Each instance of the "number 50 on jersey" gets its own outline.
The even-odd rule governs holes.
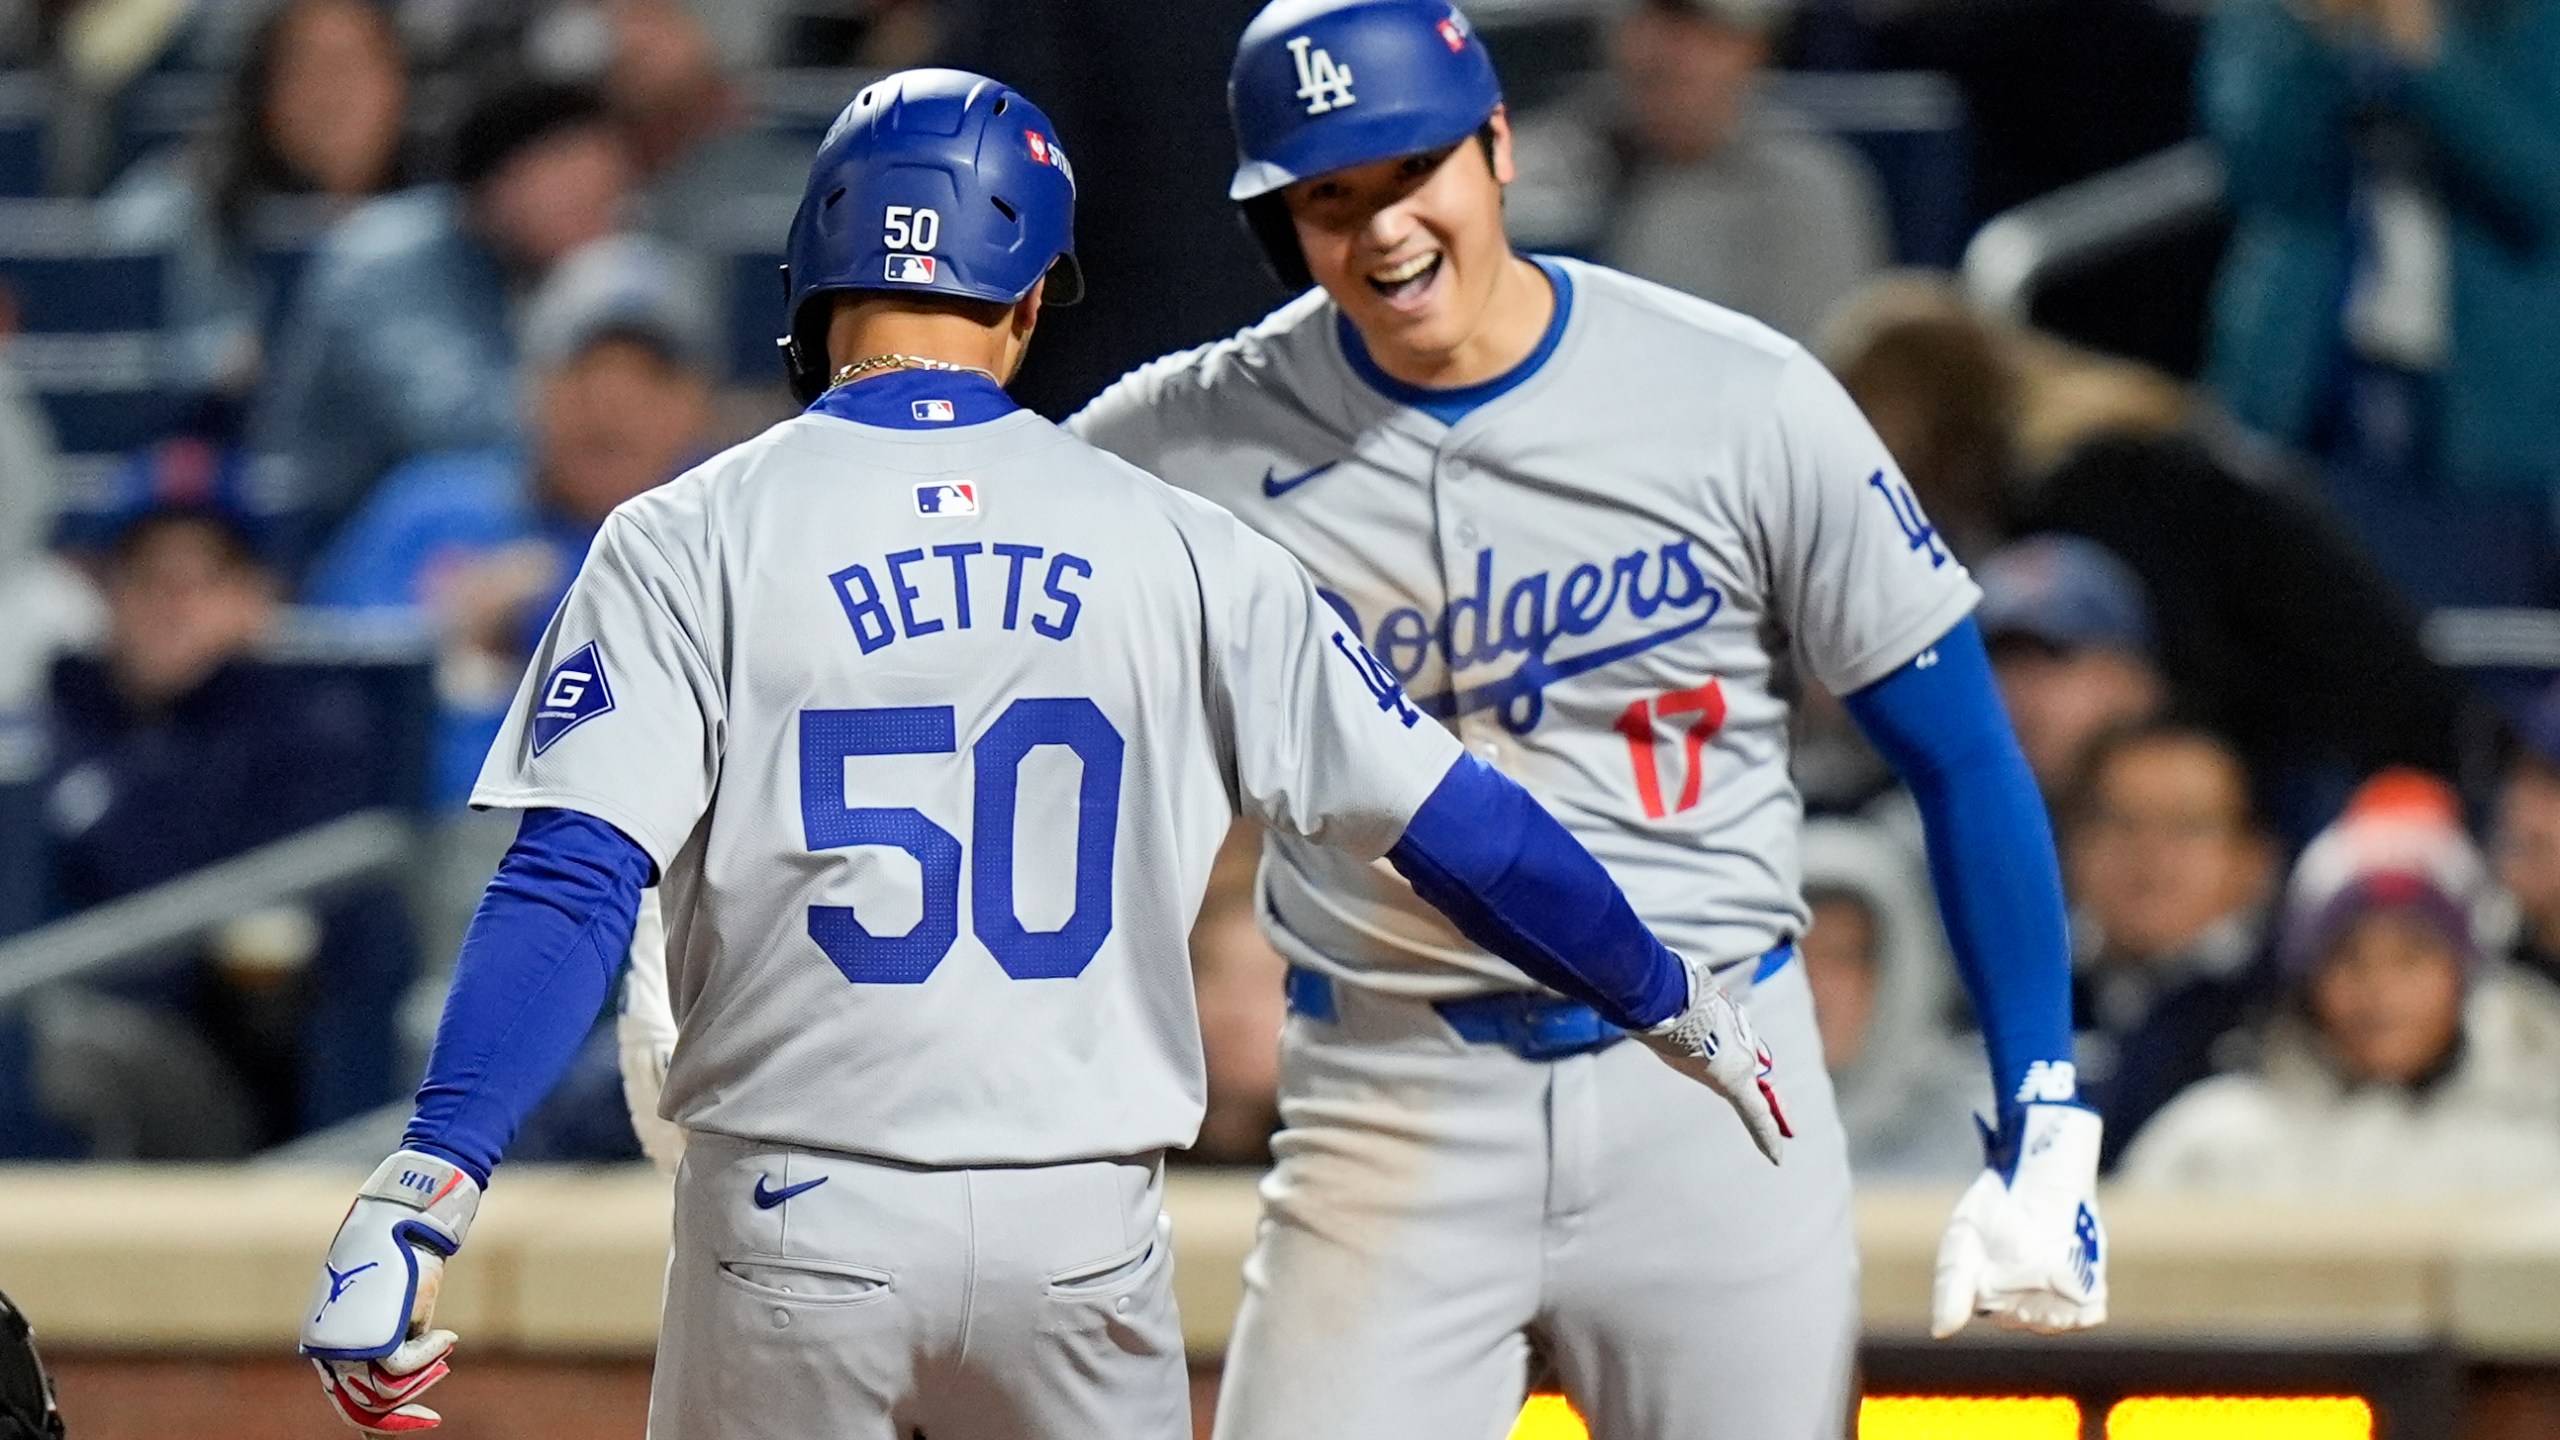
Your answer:
[[[903,935],[875,935],[847,906],[810,906],[807,932],[849,981],[860,984],[919,984],[928,979],[958,941],[963,854],[970,861],[971,930],[1009,976],[1018,980],[1071,978],[1082,973],[1109,936],[1113,922],[1113,877],[1125,742],[1106,715],[1089,698],[1016,698],[971,748],[974,788],[970,846],[915,808],[861,807],[847,803],[849,759],[949,754],[958,751],[955,709],[947,706],[804,710],[799,714],[803,832],[810,851],[881,845],[906,851],[919,865],[924,905],[916,923]],[[1034,748],[1051,745],[1067,747],[1081,764],[1074,844],[1073,912],[1056,931],[1031,931],[1019,918],[1015,889],[1021,766]]]

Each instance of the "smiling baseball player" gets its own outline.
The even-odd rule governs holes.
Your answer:
[[[1648,933],[1600,865],[1518,788],[1425,718],[1279,546],[1014,406],[1004,393],[1047,299],[1073,300],[1072,172],[1045,115],[996,81],[935,69],[891,76],[860,92],[823,141],[790,239],[788,371],[810,410],[615,512],[551,625],[473,799],[526,816],[471,928],[405,1145],[359,1191],[315,1283],[301,1341],[343,1417],[377,1434],[424,1428],[455,1337],[430,1325],[443,1259],[459,1249],[507,1139],[570,1059],[631,944],[643,886],[660,880],[677,1042],[663,1107],[688,1132],[651,1413],[655,1439],[879,1440],[1189,1435],[1188,1391],[1161,1207],[1161,1153],[1194,1137],[1204,1088],[1185,942],[1216,850],[1237,812],[1360,864],[1384,858],[1476,941],[1646,1037],[1672,1068],[1723,1093],[1772,1161],[1784,1137],[1764,1053],[1732,1000]]]
[[[1597,266],[1515,255],[1502,228],[1511,141],[1492,64],[1464,15],[1440,0],[1278,0],[1246,28],[1229,83],[1240,160],[1230,194],[1283,280],[1312,289],[1239,336],[1141,368],[1068,423],[1072,432],[1232,511],[1294,554],[1420,707],[1542,799],[1610,867],[1650,924],[1686,954],[1713,958],[1774,1045],[1797,1136],[1783,1170],[1758,1164],[1740,1128],[1667,1078],[1589,1006],[1557,997],[1439,921],[1393,875],[1275,832],[1261,872],[1269,934],[1293,964],[1276,1159],[1217,1416],[1221,1440],[1469,1440],[1501,1432],[1537,1349],[1600,1437],[1805,1440],[1841,1434],[1858,1319],[1850,1176],[1801,967],[1789,962],[1802,926],[1781,661],[1790,654],[1846,703],[1919,800],[1944,917],[1985,1033],[2002,1106],[1990,1166],[1961,1202],[1941,1251],[1934,1328],[1947,1335],[1976,1313],[2038,1331],[2095,1325],[2104,1316],[2104,1248],[2093,1199],[2100,1122],[2073,1101],[2063,901],[2045,813],[1996,698],[1971,612],[1978,595],[1842,388],[1798,346],[1747,318]]]

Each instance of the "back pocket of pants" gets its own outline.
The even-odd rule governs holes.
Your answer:
[[[892,1277],[884,1271],[801,1260],[752,1257],[720,1262],[719,1267],[723,1279],[764,1299],[803,1304],[850,1304],[872,1299],[890,1293]]]
[[[1065,1300],[1107,1296],[1139,1287],[1158,1266],[1162,1256],[1170,1250],[1169,1220],[1161,1217],[1151,1234],[1139,1244],[1113,1255],[1050,1274],[1047,1284],[1051,1294]]]

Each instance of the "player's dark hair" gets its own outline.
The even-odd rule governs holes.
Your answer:
[[[1282,190],[1274,190],[1239,203],[1240,222],[1263,256],[1272,274],[1293,293],[1304,291],[1315,283],[1302,251]],[[1498,175],[1495,165],[1496,130],[1490,118],[1472,135],[1491,173]]]
[[[822,392],[836,366],[826,355],[826,343],[836,314],[864,304],[887,310],[935,311],[960,315],[981,326],[991,328],[1002,323],[1013,308],[1010,304],[961,296],[923,292],[909,294],[851,290],[821,293],[803,306],[794,327],[792,346],[827,372],[813,383]]]

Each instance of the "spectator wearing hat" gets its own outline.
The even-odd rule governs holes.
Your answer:
[[[43,801],[49,877],[58,914],[120,899],[350,812],[364,804],[380,766],[362,693],[254,654],[275,618],[278,580],[260,550],[267,534],[248,502],[246,458],[186,439],[145,452],[117,478],[125,508],[106,531],[99,566],[108,619],[101,651],[62,658],[52,670]],[[70,1152],[109,1158],[218,1158],[241,1155],[387,1102],[400,1086],[394,1010],[415,968],[414,944],[398,895],[376,886],[319,907],[272,910],[225,927],[200,949],[107,979],[48,992],[30,1015],[32,1081],[0,1090],[30,1093]],[[45,1127],[0,1116],[0,1146]]]
[[[402,461],[438,451],[511,442],[517,431],[514,322],[517,304],[566,255],[618,229],[631,180],[625,145],[596,91],[545,81],[510,81],[480,93],[465,112],[452,143],[451,183],[421,187],[366,204],[329,233],[310,263],[252,428],[259,449],[285,457],[324,534],[357,508],[379,478]]]
[[[305,594],[312,605],[393,614],[433,630],[440,645],[441,718],[434,790],[438,802],[457,805],[467,796],[533,647],[606,517],[617,505],[672,478],[709,448],[719,331],[694,265],[658,241],[620,235],[597,242],[561,263],[527,308],[521,390],[525,444],[421,456],[388,475],[314,566]]]
[[[1641,0],[1618,21],[1608,85],[1515,121],[1521,178],[1510,196],[1514,232],[1528,244],[1592,253],[1609,265],[1743,312],[1799,339],[1810,339],[1826,312],[1889,259],[1887,216],[1880,183],[1857,152],[1759,93],[1775,30],[1788,18],[1787,0]]]
[[[2264,1005],[2267,918],[2280,868],[2279,850],[2256,817],[2247,770],[2235,750],[2211,733],[2170,720],[2150,720],[2108,731],[2093,742],[2064,811],[2063,850],[2073,911],[2075,1048],[2082,1094],[2107,1120],[2103,1163],[2110,1166],[2156,1112],[2187,1086],[2236,1061],[2244,1027]]]
[[[2486,865],[2461,828],[2457,800],[2442,782],[2405,770],[2371,780],[2297,863],[2286,897],[2280,951],[2286,996],[2254,1071],[2206,1080],[2170,1104],[2126,1153],[2120,1177],[2130,1185],[2239,1195],[2416,1199],[2560,1187],[2560,1001],[2485,962],[2480,918],[2488,884]]]
[[[2511,956],[2520,969],[2560,984],[2560,683],[2553,684],[2516,721],[2518,748],[2500,787],[2494,852],[2499,879],[2516,903],[2518,920]]]
[[[2109,729],[2147,719],[2163,710],[2169,693],[2154,660],[2154,633],[2141,582],[2120,560],[2094,542],[2067,535],[2039,535],[2004,547],[1986,559],[1975,574],[1984,594],[1976,613],[2003,697],[2026,757],[2050,803],[2078,776],[2089,743]]]

